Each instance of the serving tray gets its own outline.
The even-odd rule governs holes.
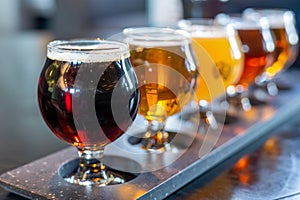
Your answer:
[[[134,126],[114,143],[108,145],[105,150],[105,161],[107,165],[122,171],[126,171],[136,177],[123,184],[103,187],[91,186],[79,186],[65,182],[62,177],[66,170],[71,169],[77,158],[76,148],[70,147],[62,150],[5,173],[0,176],[0,184],[7,190],[25,197],[33,199],[153,199],[163,199],[182,187],[220,164],[245,149],[251,144],[262,141],[271,135],[274,130],[283,124],[288,123],[296,115],[300,114],[300,84],[297,80],[298,72],[285,74],[285,78],[292,87],[284,91],[280,91],[279,95],[273,98],[268,100],[268,103],[253,107],[251,111],[244,113],[238,121],[224,126],[216,130],[209,130],[205,133],[195,131],[194,123],[193,119],[185,121],[176,116],[170,119],[167,125],[170,130],[176,129],[180,134],[175,135],[174,146],[178,146],[176,142],[182,146],[179,148],[172,148],[172,151],[161,153],[148,153],[141,149],[139,144],[135,145],[129,144],[128,139],[137,132],[138,127]]]

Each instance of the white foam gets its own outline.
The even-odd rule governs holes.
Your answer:
[[[235,29],[240,30],[255,30],[262,29],[261,25],[258,23],[252,22],[254,23],[248,23],[244,22],[240,21],[242,22],[233,22],[232,24]]]
[[[89,63],[98,62],[110,62],[119,60],[123,58],[127,58],[130,56],[129,49],[127,44],[117,42],[101,40],[79,40],[75,41],[53,41],[48,44],[47,56],[49,59],[69,62],[73,61]]]
[[[285,9],[256,9],[250,8],[245,10],[243,15],[247,18],[254,20],[255,20],[262,17],[266,17],[268,21],[271,28],[284,28],[286,23],[290,24],[294,24],[295,22],[295,17],[293,12]]]
[[[192,37],[203,38],[221,38],[228,37],[228,35],[225,30],[210,29],[212,30],[206,29],[208,30],[196,30],[191,33],[192,35]]]
[[[190,35],[186,32],[182,30],[175,30],[167,28],[145,27],[143,28],[128,28],[123,31],[124,37],[124,42],[128,43],[128,44],[146,47],[158,47],[179,46],[190,42]]]
[[[276,19],[278,20],[274,19],[268,19],[269,21],[270,27],[273,28],[284,28],[285,27],[283,18],[282,20]]]
[[[129,40],[124,40],[128,43],[132,45],[146,47],[146,48],[163,47],[171,47],[178,46],[182,45],[182,41],[180,44],[178,41],[159,41],[161,42],[157,41],[145,41]]]
[[[179,28],[180,28],[190,33],[191,33],[192,37],[203,38],[221,38],[228,37],[229,33],[230,35],[231,33],[228,26],[224,26],[216,24],[213,24],[213,20],[207,19],[200,19],[193,18],[189,20],[180,20],[178,24]]]

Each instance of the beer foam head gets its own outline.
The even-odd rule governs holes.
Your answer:
[[[243,12],[243,16],[252,20],[258,20],[258,19],[263,17],[267,18],[268,21],[271,28],[284,28],[284,27],[287,23],[290,24],[295,24],[295,15],[292,11],[285,9],[275,9],[277,8],[271,9],[260,9],[248,8]]]
[[[119,42],[105,40],[91,39],[86,39],[84,40],[71,40],[67,41],[59,40],[53,41],[48,44],[47,52],[47,56],[49,59],[69,62],[76,61],[84,62],[88,63],[95,62],[110,62],[120,60],[120,59],[129,57],[129,48],[127,44]]]
[[[240,17],[232,17],[230,21],[230,23],[235,29],[242,30],[253,30],[262,29],[262,24],[258,21],[256,21]]]
[[[222,38],[227,37],[226,32],[220,31],[221,32],[211,31],[203,31],[197,30],[199,31],[196,31],[192,33],[192,37],[203,38]]]
[[[191,27],[191,33],[192,37],[203,38],[221,38],[228,37],[228,32],[226,28],[227,27],[217,26],[201,26],[195,25]]]
[[[213,20],[212,19],[200,18],[190,18],[192,19],[188,19],[180,20],[178,23],[178,27],[190,33],[192,37],[201,38],[221,38],[228,37],[229,33],[231,36],[231,32],[228,25],[225,25],[215,24]]]
[[[195,28],[203,26],[213,26],[214,24],[214,20],[209,18],[188,18],[190,19],[185,19],[179,20],[177,24],[179,28],[185,30],[189,32],[193,30]]]
[[[179,46],[183,44],[190,43],[190,34],[182,30],[175,30],[170,28],[148,27],[138,27],[136,28],[127,28],[123,30],[124,41],[129,44],[134,45],[148,47],[162,47],[175,46]]]

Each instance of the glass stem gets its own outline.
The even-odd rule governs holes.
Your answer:
[[[79,149],[78,153],[80,158],[80,163],[78,171],[78,176],[79,180],[86,181],[94,181],[94,179],[102,179],[100,181],[106,184],[105,182],[109,182],[110,176],[107,172],[106,168],[102,161],[103,157],[103,149],[97,150],[86,150]]]
[[[165,126],[165,121],[161,121],[151,120],[153,121],[148,121],[148,128],[146,133],[145,136],[143,144],[144,148],[150,151],[155,150],[165,151],[167,147],[168,144],[169,134],[164,130]]]
[[[269,76],[265,73],[262,74],[262,75],[258,77],[255,81],[256,86],[262,88],[264,88],[266,91],[268,95],[272,96],[276,96],[278,93],[278,88],[274,80],[275,77],[273,76]]]
[[[267,84],[267,88],[268,94],[272,96],[276,96],[278,93],[278,88],[275,81],[274,80],[270,80]]]
[[[209,127],[214,130],[218,128],[218,124],[216,118],[215,118],[209,102],[205,100],[200,100],[199,103],[200,120],[200,124],[199,128],[201,132],[206,132],[207,128]]]
[[[243,111],[249,111],[251,108],[252,107],[249,99],[248,92],[248,86],[237,85],[232,89],[228,90],[228,87],[227,90],[227,100],[229,104],[229,112],[233,110],[232,109],[236,110],[237,107],[241,107]],[[234,112],[236,112],[235,110]]]

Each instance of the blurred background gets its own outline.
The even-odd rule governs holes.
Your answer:
[[[143,26],[147,25],[160,26],[171,26],[175,25],[178,19],[194,17],[207,17],[212,18],[219,13],[238,13],[249,7],[262,8],[286,8],[295,11],[298,24],[300,20],[299,11],[300,13],[300,6],[297,0],[287,0],[283,1],[275,0],[262,1],[258,0],[245,0],[241,1],[237,0],[166,0],[162,1],[158,0],[67,0],[2,0],[0,4],[0,29],[1,33],[9,31],[42,30],[46,30],[59,38],[100,36],[104,37],[120,31],[124,28],[130,26]]]
[[[207,17],[212,18],[219,13],[238,13],[249,7],[262,8],[286,8],[295,12],[298,26],[299,28],[300,20],[300,6],[297,0],[287,0],[283,1],[277,0],[270,0],[266,1],[256,0],[166,0],[158,0],[1,0],[0,5],[0,35],[7,33],[17,32],[40,31],[50,33],[52,38],[59,39],[82,37],[97,37],[106,38],[116,33],[119,33],[123,28],[133,26],[174,26],[178,20],[182,18],[201,17]]]
[[[37,106],[37,82],[46,57],[46,44],[53,39],[60,39],[84,37],[95,37],[106,38],[121,31],[124,27],[135,26],[173,26],[180,18],[201,17],[213,17],[219,12],[230,13],[240,12],[247,7],[270,8],[287,8],[292,10],[296,13],[298,28],[300,20],[300,5],[298,0],[270,0],[266,1],[256,0],[140,0],[0,0],[0,7],[0,123],[1,127],[0,138],[0,173],[43,156],[67,146],[52,134],[42,119]],[[299,67],[299,58],[293,67]]]

